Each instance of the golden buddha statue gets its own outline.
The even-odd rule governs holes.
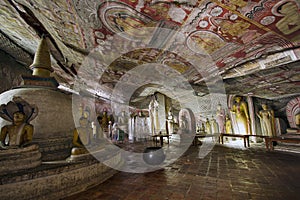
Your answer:
[[[32,142],[33,138],[34,130],[33,126],[29,122],[35,118],[38,114],[38,110],[36,106],[28,104],[27,102],[20,97],[13,96],[13,99],[6,104],[2,104],[0,107],[0,117],[7,121],[11,122],[11,124],[6,124],[1,128],[0,139],[1,165],[0,170],[0,174],[6,174],[15,173],[20,170],[24,171],[24,170],[37,167],[41,164],[41,153],[39,149],[39,145]],[[4,122],[6,121],[1,121],[1,125]]]
[[[32,141],[33,131],[33,127],[32,125],[25,122],[25,115],[22,111],[18,111],[13,114],[13,124],[4,126],[1,130],[0,141],[0,147],[3,149],[12,148],[21,147],[25,146]],[[8,135],[9,140],[8,141],[8,147],[5,146],[5,140]]]
[[[233,132],[233,130],[231,120],[228,114],[225,116],[225,133],[230,134],[234,133]]]
[[[211,124],[208,118],[206,118],[206,123],[205,121],[206,125],[205,128],[206,126],[206,133],[208,134],[212,134]]]
[[[30,105],[25,101],[19,97],[14,97],[12,101],[11,101],[6,104],[1,105],[0,110],[0,116],[6,120],[12,122],[12,124],[3,126],[1,129],[0,138],[0,149],[4,149],[24,147],[29,145],[32,140],[34,130],[33,126],[28,122],[33,119],[37,116],[37,109],[34,105]]]
[[[233,105],[231,110],[230,110],[234,115],[235,113],[236,127],[237,134],[251,134],[250,125],[250,118],[249,116],[247,103],[244,101],[242,101],[242,97],[240,96],[236,96],[235,98],[235,102]]]
[[[106,110],[103,110],[101,121],[101,127],[106,133],[108,131],[108,127],[109,123],[110,120]]]

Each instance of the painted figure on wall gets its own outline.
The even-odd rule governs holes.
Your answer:
[[[218,128],[220,133],[224,133],[225,131],[225,110],[223,109],[221,104],[218,104],[217,106],[216,117],[216,121],[218,125]]]
[[[188,42],[189,48],[195,52],[199,52],[204,50],[209,54],[213,53],[214,52],[219,49],[225,45],[225,42],[216,34],[211,32],[205,31],[196,31],[189,36]]]
[[[12,122],[12,124],[3,126],[1,129],[0,140],[0,149],[16,148],[28,146],[32,140],[34,131],[34,127],[29,122],[34,119],[37,115],[38,111],[37,106],[29,104],[20,97],[14,97],[13,100],[7,103],[0,106],[0,116],[4,119],[8,121]]]
[[[229,20],[219,20],[219,23],[220,29],[225,37],[225,35],[229,35],[233,37],[237,37],[242,36],[245,32],[246,34],[247,30],[250,26],[250,24],[242,20],[238,20],[234,22],[233,22]]]
[[[236,96],[235,98],[235,102],[233,105],[231,110],[230,110],[235,116],[235,124],[236,128],[235,133],[240,134],[251,134],[250,127],[250,120],[249,116],[247,103],[244,101],[243,101],[241,96]]]
[[[266,104],[262,104],[262,110],[260,110],[257,114],[258,118],[259,116],[262,132],[262,134],[266,136],[271,136],[269,137],[275,136],[274,116],[274,112],[271,108],[270,110]]]
[[[283,18],[279,20],[276,24],[276,26],[283,34],[288,35],[293,33],[299,30],[300,28],[300,14],[296,3],[294,2],[286,2],[281,5],[278,8],[277,12],[284,16],[283,17]]]

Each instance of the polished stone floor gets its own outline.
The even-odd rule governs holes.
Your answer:
[[[97,186],[75,195],[65,198],[65,200],[89,200],[93,199],[108,200],[115,200],[120,199],[133,200],[137,199],[142,200],[189,199],[193,200],[204,199],[240,199],[244,200],[249,199],[269,199],[275,200],[280,199],[285,200],[300,199],[300,161],[299,146],[291,146],[277,145],[274,152],[267,152],[263,144],[251,144],[251,148],[244,148],[241,142],[232,141],[223,145],[217,143],[204,158],[199,158],[200,145],[196,146],[192,146],[175,162],[167,166],[160,170],[146,173],[134,173],[120,172],[105,182]],[[142,143],[136,143],[134,144],[119,144],[125,149],[131,151],[141,151],[148,144]],[[171,143],[167,148],[172,149]],[[288,152],[289,149],[295,152]]]

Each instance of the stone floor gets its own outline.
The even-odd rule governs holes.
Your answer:
[[[175,162],[167,166],[160,170],[146,173],[134,173],[120,172],[104,183],[80,193],[66,198],[63,200],[89,200],[93,199],[110,200],[115,200],[119,199],[130,200],[141,199],[139,200],[189,199],[193,200],[204,199],[243,199],[270,199],[274,200],[281,199],[288,200],[295,199],[300,199],[300,153],[288,152],[289,147],[278,145],[273,152],[267,152],[262,144],[251,144],[251,148],[244,148],[242,143],[234,142],[223,144],[225,145],[216,144],[208,154],[203,158],[199,158],[200,145],[196,146],[192,146]],[[145,147],[145,143],[135,144],[121,144],[126,150],[135,151],[141,150]],[[297,151],[300,147],[298,146],[291,148]],[[171,145],[166,148],[173,148]]]

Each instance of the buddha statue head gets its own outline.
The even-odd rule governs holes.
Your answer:
[[[22,120],[24,122],[28,123],[36,117],[38,113],[38,109],[37,106],[33,105],[31,105],[23,99],[20,97],[13,97],[12,101],[10,101],[6,104],[2,104],[0,107],[0,117],[10,122],[18,121],[18,122]]]
[[[263,103],[262,102],[261,106],[263,110],[267,110],[268,108],[267,104]]]
[[[85,117],[81,117],[79,120],[80,127],[87,127],[89,123],[88,119]]]
[[[236,96],[234,99],[236,100],[234,101],[238,103],[242,101],[242,97],[241,96]]]
[[[13,123],[16,124],[24,123],[25,121],[25,117],[26,117],[24,112],[20,111],[17,111],[13,113]]]

